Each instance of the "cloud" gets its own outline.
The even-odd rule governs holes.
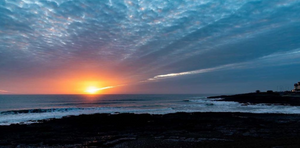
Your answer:
[[[4,90],[0,90],[0,93],[8,93],[9,91]]]
[[[299,64],[300,62],[299,60],[300,56],[300,49],[296,49],[289,52],[277,53],[276,53],[261,57],[252,61],[246,62],[237,63],[229,64],[224,65],[215,67],[190,71],[175,73],[171,73],[167,74],[157,75],[152,78],[150,78],[146,81],[153,81],[163,79],[176,77],[188,75],[199,74],[224,70],[235,69],[248,69],[262,67],[280,66],[285,65],[295,64]]]
[[[262,66],[271,66],[298,63],[293,55],[298,53],[284,54],[300,47],[300,14],[300,0],[280,0],[274,1],[252,0],[174,0],[126,0],[122,1],[106,0],[95,1],[85,0],[46,0],[11,0],[0,2],[0,78],[9,81],[18,78],[44,78],[45,74],[63,75],[61,71],[72,69],[89,68],[100,73],[108,71],[127,80],[129,85],[143,80],[150,81],[222,71],[238,69],[249,69]],[[0,87],[5,88],[6,84],[1,83]],[[286,58],[282,54],[291,58]]]
[[[162,79],[175,77],[187,75],[198,74],[210,72],[219,70],[233,68],[237,65],[239,64],[227,64],[229,65],[225,65],[211,68],[202,69],[191,71],[184,72],[174,73],[159,75],[152,77],[154,78],[149,78],[148,81],[152,81]]]
[[[21,65],[30,64],[38,62],[42,65],[64,63],[64,61],[79,57],[84,58],[91,58],[97,61],[105,61],[124,62],[142,58],[156,52],[160,52],[173,43],[203,27],[212,24],[221,19],[231,15],[250,0],[231,0],[224,2],[220,0],[216,1],[209,0],[200,2],[185,0],[179,1],[172,1],[156,0],[150,1],[144,0],[140,1],[134,0],[129,3],[126,1],[87,1],[63,0],[59,2],[53,0],[45,1],[35,0],[31,1],[19,0],[1,2],[1,17],[2,23],[0,29],[1,36],[0,41],[0,50],[14,58],[2,58],[11,64],[15,60]],[[27,61],[22,63],[18,60]]]
[[[117,86],[109,86],[100,88],[96,89],[99,91],[101,90],[110,89],[115,87]]]

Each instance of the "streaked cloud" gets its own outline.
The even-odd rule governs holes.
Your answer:
[[[163,79],[176,77],[181,76],[196,74],[200,74],[204,73],[233,69],[246,69],[263,67],[278,66],[293,64],[300,64],[300,60],[295,61],[295,59],[300,59],[300,49],[296,49],[289,52],[279,53],[275,53],[270,55],[264,56],[255,60],[254,60],[247,62],[237,63],[224,65],[211,68],[201,69],[190,71],[175,73],[164,74],[155,76],[153,78],[149,78],[148,81],[151,81]]]
[[[0,90],[0,93],[9,93],[9,91],[4,90]]]
[[[150,81],[162,79],[175,77],[187,75],[198,74],[210,72],[224,69],[233,68],[237,65],[239,64],[227,64],[229,65],[225,65],[211,68],[203,69],[196,70],[184,72],[174,73],[159,75],[155,76],[155,77],[147,79]]]

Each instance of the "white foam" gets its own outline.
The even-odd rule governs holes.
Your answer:
[[[300,114],[300,107],[296,106],[276,105],[259,104],[253,105],[244,105],[236,102],[226,101],[218,101],[206,99],[203,99],[199,100],[189,100],[194,103],[196,104],[191,105],[187,105],[185,108],[190,112],[234,112],[253,113],[273,113],[292,114]],[[185,109],[181,109],[182,111]]]
[[[254,113],[271,113],[294,114],[300,114],[300,107],[294,106],[272,105],[261,104],[253,105],[244,105],[236,102],[224,101],[217,101],[209,99],[202,99],[194,99],[187,102],[178,102],[177,104],[158,106],[160,107],[147,107],[152,105],[151,104],[146,107],[143,105],[139,105],[120,107],[100,107],[78,108],[61,108],[44,110],[41,112],[30,112],[22,113],[14,112],[10,113],[0,114],[0,125],[21,124],[28,124],[35,123],[41,120],[56,118],[61,118],[65,116],[78,115],[88,114],[103,113],[131,113],[140,114],[144,113],[155,114],[164,114],[180,112],[231,112]]]
[[[114,113],[118,112],[123,113],[131,113],[140,114],[144,113],[155,114],[163,114],[172,113],[176,112],[171,108],[153,109],[131,109],[116,107],[117,108],[111,107],[104,107],[100,108],[90,108],[70,109],[63,110],[61,109],[57,109],[49,110],[48,112],[36,113],[23,113],[5,114],[0,116],[0,125],[21,124],[26,124],[35,123],[39,121],[39,120],[52,119],[54,118],[57,119],[61,118],[65,116],[80,115],[88,114],[105,113]]]

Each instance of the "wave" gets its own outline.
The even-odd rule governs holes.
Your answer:
[[[149,100],[145,99],[125,99],[121,100],[119,99],[116,99],[112,100],[103,100],[100,102],[87,103],[83,102],[79,102],[63,103],[49,103],[54,105],[56,104],[60,106],[67,106],[82,105],[102,105],[117,104],[125,104],[131,102],[129,103],[140,102],[145,102],[149,101],[147,102],[158,100],[158,99]]]
[[[293,114],[300,114],[300,107],[295,106],[273,105],[264,104],[250,105],[244,105],[236,102],[222,101],[217,101],[209,99],[201,98],[190,98],[188,99],[184,99],[174,104],[165,103],[165,104],[156,103],[148,104],[132,104],[125,106],[120,106],[88,107],[81,107],[59,108],[37,109],[31,109],[4,111],[0,112],[0,125],[23,124],[29,124],[38,122],[42,120],[57,118],[61,118],[67,116],[88,114],[105,113],[113,114],[118,113],[131,113],[140,114],[144,113],[153,114],[164,114],[180,112],[232,112],[255,113],[270,113]]]
[[[95,109],[93,108],[52,108],[50,109],[32,109],[20,110],[16,110],[4,111],[0,112],[0,115],[6,115],[19,114],[34,113],[38,113],[53,112],[62,112],[75,111],[84,110]]]
[[[163,114],[172,113],[176,112],[170,107],[166,108],[164,108],[147,109],[147,108],[142,109],[138,109],[122,107],[95,107],[93,108],[63,108],[41,109],[20,110],[6,111],[0,113],[0,125],[22,124],[27,124],[36,123],[42,120],[49,119],[61,118],[66,116],[90,114],[103,113],[108,113],[112,114],[117,113],[131,113],[140,114],[144,113],[155,114]]]

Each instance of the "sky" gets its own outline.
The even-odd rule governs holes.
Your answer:
[[[0,0],[0,94],[77,94],[84,93],[88,87],[98,89],[99,93],[120,94],[224,94],[250,92],[257,90],[273,90],[277,91],[293,89],[293,84],[300,80],[300,0]]]

